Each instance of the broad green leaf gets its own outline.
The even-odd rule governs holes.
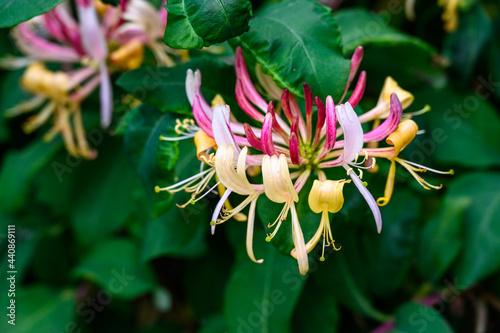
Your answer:
[[[425,122],[423,129],[427,130],[426,134],[415,138],[415,152],[410,152],[409,157],[417,163],[428,164],[429,158],[434,159],[438,162],[452,166],[457,164],[470,167],[500,166],[500,118],[492,105],[477,94],[460,94],[448,88],[438,90],[430,89],[414,93],[419,104],[417,108],[427,103],[432,107],[432,111],[416,119],[417,122]],[[481,89],[481,94],[488,91]]]
[[[397,292],[404,282],[409,272],[417,243],[417,228],[419,220],[417,212],[421,211],[421,205],[419,197],[403,188],[396,188],[390,202],[385,206],[380,208],[382,214],[383,226],[381,234],[369,233],[364,233],[359,237],[360,241],[358,246],[363,246],[365,251],[368,268],[366,278],[369,291],[378,297],[385,298]],[[371,223],[372,219],[371,217],[366,223]],[[357,246],[353,244],[348,246]]]
[[[463,224],[462,219],[464,212],[471,204],[471,200],[467,198],[461,198],[447,197],[442,204],[439,215],[429,221],[420,232],[419,248],[417,254],[417,268],[420,274],[427,279],[433,282],[437,282],[443,275],[453,262],[464,245],[468,244],[463,235]]]
[[[315,249],[314,262],[310,264],[317,267],[317,271],[313,276],[319,287],[326,293],[351,310],[361,313],[376,320],[385,321],[388,316],[374,307],[371,297],[373,293],[371,283],[384,288],[388,288],[383,282],[377,283],[369,280],[376,278],[370,274],[377,274],[378,280],[384,272],[378,272],[372,268],[374,273],[370,273],[370,260],[380,260],[376,257],[387,255],[387,259],[395,263],[403,261],[395,254],[390,255],[386,253],[387,249],[382,244],[377,254],[375,250],[376,243],[381,241],[381,235],[377,233],[373,216],[364,199],[352,183],[344,185],[344,204],[341,210],[332,216],[332,231],[336,246],[343,246],[339,251],[335,251],[330,247],[325,248],[325,261],[320,263],[319,258],[322,254],[322,250],[320,246]],[[406,257],[408,253],[408,245],[411,241],[411,237],[399,234],[401,229],[411,230],[413,223],[411,219],[396,219],[387,230],[393,235],[399,235],[396,244],[403,251],[402,256]],[[366,174],[363,179],[367,181],[371,191],[372,187],[371,175]],[[397,273],[401,275],[398,270],[393,268],[393,274]],[[383,206],[381,210],[383,215],[387,215]],[[393,279],[391,275],[383,277],[387,279]],[[385,225],[382,229],[382,233],[386,232]],[[402,267],[403,273],[406,268]]]
[[[146,66],[126,73],[120,76],[117,83],[124,89],[129,92],[142,101],[155,107],[164,112],[174,112],[192,116],[192,109],[187,98],[185,87],[186,73],[188,69],[196,70],[199,69],[202,74],[202,79],[201,92],[209,104],[216,94],[220,94],[233,110],[237,105],[234,93],[234,87],[236,80],[233,67],[216,60],[206,57],[195,58],[186,63],[172,68],[154,67]]]
[[[414,303],[407,303],[399,308],[396,313],[396,330],[391,332],[398,333],[452,333],[454,332],[448,323],[437,311],[432,308],[426,307],[422,305]]]
[[[194,260],[190,260],[185,263],[184,277],[182,283],[186,294],[186,298],[190,305],[195,316],[199,318],[205,318],[221,312],[224,304],[224,298],[220,296],[223,295],[226,288],[233,264],[233,260],[232,256],[228,256],[228,248],[224,241],[220,236],[224,236],[222,228],[217,230],[215,235],[209,235],[214,239],[210,250],[205,255]],[[209,289],[205,283],[200,283],[200,276],[203,276],[204,281],[211,281]]]
[[[500,173],[470,173],[455,181],[449,188],[447,196],[451,200],[468,200],[472,203],[465,211],[463,219],[464,229],[463,234],[465,247],[458,257],[456,266],[453,271],[457,289],[464,289],[478,282],[500,268],[500,258],[498,254],[500,250],[500,210],[500,193],[498,189],[500,178]]]
[[[74,265],[78,252],[74,246],[73,248],[74,240],[63,233],[63,227],[59,225],[55,225],[47,228],[45,233],[39,236],[33,256],[31,264],[32,273],[39,282],[55,285],[64,285],[70,278],[70,272]],[[58,265],[53,265],[54,259],[54,254],[57,254],[57,259]],[[51,266],[51,270],[46,268]]]
[[[326,261],[318,263],[318,271],[314,276],[315,280],[324,293],[335,299],[340,303],[352,310],[363,314],[376,320],[383,321],[387,320],[388,316],[376,309],[366,293],[361,288],[358,281],[360,277],[354,274],[353,270],[349,265],[348,259],[344,248],[338,252],[334,252],[329,248],[325,253]],[[355,244],[350,244],[350,246],[355,246]]]
[[[104,288],[114,297],[118,297],[126,299],[132,299],[154,290],[156,286],[151,269],[140,260],[140,255],[138,246],[129,240],[123,239],[114,239],[98,243],[82,262],[74,269],[73,274],[75,277],[89,280]]]
[[[0,28],[11,27],[17,24],[49,11],[65,0],[42,0],[34,2],[27,0],[5,0],[0,3],[0,17],[2,17],[0,24]]]
[[[344,54],[349,55],[359,46],[365,47],[364,57],[361,67],[369,69],[367,73],[369,83],[377,82],[381,85],[386,76],[392,76],[404,86],[415,83],[424,78],[431,79],[441,82],[445,79],[441,71],[433,63],[433,57],[438,53],[433,47],[416,37],[408,35],[389,26],[385,19],[363,8],[348,8],[337,12],[334,16],[341,28]]]
[[[238,258],[233,268],[225,293],[224,310],[229,332],[271,332],[275,333],[290,332],[291,319],[295,305],[300,295],[305,279],[298,271],[297,261],[290,256],[285,256],[281,254],[272,246],[263,241],[264,236],[260,228],[256,228],[254,247],[256,258],[264,258],[264,262],[259,264],[252,262],[245,254],[245,241],[237,243]],[[244,224],[223,227],[236,229],[243,236],[247,228]],[[232,242],[237,241],[233,237]]]
[[[481,55],[484,48],[491,38],[493,31],[493,24],[485,9],[480,4],[476,4],[473,8],[460,16],[460,20],[457,31],[451,34],[446,35],[444,46],[443,54],[451,60],[451,67],[459,76],[464,84],[469,78],[473,71],[479,56]],[[467,47],[462,47],[465,43]]]
[[[9,275],[8,272],[13,270],[17,271],[16,277],[18,281],[22,281],[27,272],[35,252],[39,239],[39,233],[35,232],[32,230],[22,227],[20,222],[24,222],[15,219],[11,216],[0,214],[0,224],[1,230],[5,230],[0,237],[1,254],[0,259],[0,277],[4,282]],[[15,244],[16,250],[15,257],[14,270],[9,267],[10,263],[9,260],[7,232],[8,225],[16,225],[15,237]]]
[[[22,207],[27,199],[31,189],[32,180],[38,172],[42,168],[49,163],[53,163],[52,158],[62,146],[62,141],[56,138],[53,142],[47,143],[40,140],[34,141],[26,147],[21,150],[17,151],[12,150],[7,153],[3,161],[0,173],[0,187],[3,191],[0,191],[0,209],[7,211],[14,211]]]
[[[136,172],[142,180],[147,195],[150,203],[151,216],[156,217],[167,211],[172,202],[172,197],[166,190],[155,194],[155,186],[164,187],[173,183],[173,169],[179,155],[178,142],[169,142],[160,140],[160,135],[167,135],[176,136],[175,132],[169,132],[175,125],[175,120],[173,116],[167,113],[163,113],[150,106],[143,104],[130,111],[132,115],[126,129],[124,137],[124,143],[126,152]]]
[[[251,2],[247,0],[220,0],[208,1],[180,0],[170,0],[166,6],[168,13],[168,24],[165,31],[164,39],[165,43],[171,47],[179,49],[189,49],[206,47],[216,43],[221,43],[229,39],[240,35],[249,29],[248,24],[252,10]]]
[[[194,257],[199,255],[206,250],[206,243],[205,238],[208,233],[209,227],[209,218],[207,209],[189,205],[187,208],[180,208],[176,206],[171,207],[167,213],[155,219],[148,221],[145,231],[142,252],[142,258],[147,261],[161,256],[184,257]]]
[[[315,281],[310,279],[306,284],[300,297],[292,319],[292,332],[303,333],[301,332],[330,333],[335,333],[339,331],[340,313],[338,305],[335,299],[328,293],[326,293],[313,282]]]
[[[217,314],[210,317],[203,321],[202,327],[200,328],[199,333],[222,333],[227,332],[227,327],[225,319],[223,315],[221,314]]]
[[[72,196],[72,207],[70,211],[73,226],[79,240],[85,244],[89,244],[117,230],[122,226],[133,211],[135,201],[133,192],[141,187],[129,164],[124,153],[120,140],[108,138],[108,142],[99,147],[99,156],[95,161],[87,162],[79,161],[83,164],[71,165],[66,165],[72,172],[76,172],[77,181],[75,185],[75,192]]]
[[[343,57],[342,44],[339,27],[330,10],[314,1],[310,0],[292,0],[270,5],[258,12],[250,22],[250,31],[230,41],[233,46],[242,46],[243,52],[250,55],[261,65],[264,72],[272,76],[275,82],[283,88],[287,88],[295,95],[303,97],[302,84],[307,83],[310,87],[313,94],[323,99],[330,95],[336,100],[339,100],[345,88],[351,62]]]
[[[148,221],[142,235],[143,239],[142,254],[143,260],[151,260],[160,256],[187,257],[195,257],[205,251],[206,247],[206,243],[205,236],[208,234],[210,218],[208,215],[207,205],[209,205],[209,195],[192,205],[182,208],[173,205],[166,213],[159,217]],[[181,181],[199,173],[199,162],[196,157],[196,146],[189,140],[182,140],[179,144],[179,150],[183,152],[175,165],[176,181]],[[183,204],[191,199],[191,194],[182,191],[175,195],[173,201],[178,204]]]
[[[15,301],[16,309],[15,327],[7,323],[8,317],[5,315],[7,312],[4,307],[4,317],[0,324],[0,331],[5,332],[27,333],[40,332],[65,332],[71,323],[76,326],[76,323],[73,321],[75,314],[74,302],[75,294],[74,290],[67,289],[57,290],[45,285],[36,285],[24,286],[20,284],[21,281],[17,280]]]

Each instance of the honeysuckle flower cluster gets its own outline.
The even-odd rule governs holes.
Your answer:
[[[379,207],[388,203],[393,192],[396,163],[407,169],[424,188],[441,188],[425,181],[418,173],[428,171],[447,173],[431,169],[400,158],[399,154],[415,137],[418,131],[416,123],[410,119],[413,113],[402,113],[413,101],[413,96],[401,88],[391,77],[387,78],[378,102],[372,109],[358,116],[354,110],[364,94],[367,74],[362,70],[352,92],[346,100],[350,86],[355,78],[363,56],[363,50],[360,46],[352,55],[350,72],[343,97],[337,102],[329,95],[324,102],[319,97],[314,98],[307,84],[303,85],[305,104],[304,114],[300,109],[296,99],[287,89],[282,90],[275,85],[270,78],[261,73],[259,80],[269,95],[279,99],[279,113],[274,101],[266,102],[253,84],[248,74],[241,49],[236,50],[235,68],[237,79],[235,91],[237,101],[242,110],[260,125],[256,127],[246,123],[240,123],[230,114],[230,107],[222,102],[211,108],[200,92],[201,72],[188,70],[186,81],[187,97],[192,106],[194,120],[178,121],[176,129],[180,136],[176,138],[159,138],[165,140],[174,140],[194,137],[201,166],[200,173],[171,186],[163,188],[157,187],[156,191],[176,192],[182,190],[192,193],[191,202],[196,202],[199,198],[222,184],[226,189],[221,195],[212,217],[211,228],[213,233],[216,226],[239,214],[248,206],[246,246],[249,258],[258,264],[264,260],[255,258],[252,246],[256,205],[259,198],[265,195],[269,200],[284,205],[278,216],[269,217],[267,241],[271,241],[290,214],[294,248],[290,254],[297,259],[300,273],[305,275],[309,269],[308,255],[322,239],[323,254],[320,260],[324,260],[324,249],[329,246],[338,251],[330,225],[330,215],[341,210],[344,202],[343,187],[351,183],[359,190],[372,212],[378,233],[382,231],[382,219]],[[313,185],[307,196],[310,209],[320,216],[317,231],[311,239],[305,239],[296,208],[300,193],[309,179],[314,179]],[[363,170],[376,171],[377,162],[381,158],[389,160],[391,164],[384,196],[376,201],[363,180]],[[340,167],[345,170],[345,178],[328,180],[324,169]],[[225,205],[233,192],[246,198],[234,208]],[[262,173],[262,183],[252,183],[247,176],[259,166]],[[374,129],[364,134],[361,124],[373,121]],[[378,148],[378,143],[385,139],[389,147]],[[216,185],[207,190],[214,175],[216,180]],[[312,115],[315,104],[316,116]]]
[[[52,117],[53,121],[52,127],[43,138],[48,141],[58,134],[62,136],[67,151],[72,155],[89,159],[95,158],[96,152],[88,146],[82,121],[80,104],[94,91],[99,87],[101,123],[103,127],[108,127],[111,121],[113,96],[110,75],[115,72],[120,72],[138,68],[143,61],[145,47],[150,48],[160,66],[170,66],[174,64],[167,52],[171,51],[162,41],[167,18],[167,11],[163,8],[158,9],[146,0],[122,0],[117,7],[90,0],[76,0],[76,10],[77,18],[73,16],[70,3],[66,2],[59,5],[49,12],[22,23],[13,29],[12,35],[19,49],[26,56],[17,58],[10,57],[0,60],[0,66],[7,68],[27,67],[21,79],[21,84],[24,89],[33,94],[33,98],[6,111],[7,117],[42,109],[28,119],[22,128],[28,133],[37,129]],[[55,71],[48,69],[46,63],[56,64],[59,69]]]

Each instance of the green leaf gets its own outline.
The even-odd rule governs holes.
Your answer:
[[[390,295],[395,294],[403,284],[409,272],[417,243],[417,231],[418,219],[417,212],[421,211],[421,205],[419,197],[403,188],[399,189],[396,188],[395,192],[387,206],[381,208],[383,227],[381,234],[368,233],[364,233],[359,237],[360,241],[358,246],[364,246],[368,268],[366,278],[368,286],[368,290],[373,294],[382,298],[386,298]],[[350,246],[357,246],[354,244],[347,244]],[[413,215],[407,212],[415,212]],[[372,216],[368,222],[367,223],[371,222]]]
[[[221,314],[217,314],[207,318],[207,319],[203,321],[202,327],[200,328],[199,333],[222,333],[227,332],[227,327],[225,319],[223,315]]]
[[[5,0],[0,3],[0,17],[2,17],[0,24],[0,28],[11,27],[17,24],[49,11],[65,0],[42,0],[34,2],[27,0]]]
[[[450,326],[442,316],[435,310],[419,304],[411,303],[407,303],[399,308],[396,313],[396,329],[393,333],[433,333],[437,332],[444,333],[452,333],[454,332]]]
[[[179,156],[178,142],[160,141],[160,135],[167,135],[169,131],[174,127],[175,120],[171,114],[161,112],[150,106],[143,104],[130,111],[132,114],[124,136],[124,143],[126,152],[136,172],[142,181],[150,203],[150,208],[152,217],[156,217],[167,211],[172,202],[172,195],[165,191],[159,193],[155,193],[155,186],[164,187],[173,183],[173,168]],[[173,137],[178,134],[172,134]]]
[[[420,274],[427,279],[433,282],[437,282],[444,274],[456,258],[459,252],[467,242],[464,242],[463,235],[463,226],[462,217],[465,210],[471,205],[471,200],[467,198],[461,198],[447,197],[442,204],[439,215],[429,221],[421,231],[417,256],[417,268]]]
[[[276,83],[283,88],[287,88],[295,95],[303,97],[302,84],[307,83],[312,90],[313,94],[323,99],[330,95],[337,101],[342,95],[347,81],[350,65],[350,61],[344,58],[342,51],[342,43],[339,27],[330,10],[314,1],[308,0],[293,0],[270,5],[258,12],[250,22],[250,31],[230,41],[233,45],[241,46],[246,54],[250,54],[261,65],[264,72],[271,75]]]
[[[455,283],[458,289],[464,289],[478,282],[500,268],[500,258],[498,254],[500,250],[500,210],[500,193],[497,185],[500,181],[500,173],[471,173],[456,180],[449,188],[446,199],[453,200],[468,200],[472,203],[466,210],[463,219],[464,228],[463,241],[466,246],[458,257],[456,266],[453,272],[456,279]],[[453,223],[460,223],[459,218]]]
[[[390,248],[390,243],[384,246],[384,243],[389,242],[391,238],[388,234],[382,244],[381,236],[377,232],[372,214],[365,200],[353,184],[347,184],[344,188],[344,205],[341,210],[332,217],[332,231],[337,247],[342,246],[341,251],[335,251],[330,247],[325,248],[325,262],[318,262],[322,250],[319,245],[315,251],[315,260],[310,266],[317,266],[317,271],[313,276],[319,287],[331,297],[335,298],[338,302],[351,310],[358,312],[379,321],[386,321],[389,316],[376,309],[370,296],[374,293],[370,284],[389,289],[384,282],[373,282],[372,279],[379,278],[385,272],[382,270],[378,272],[370,265],[370,260],[382,260],[382,256],[387,256],[387,260],[400,264],[409,254],[408,249],[411,245],[411,235],[405,235],[401,229],[412,230],[413,219],[405,219],[397,220],[394,213],[394,221],[389,222],[388,230],[383,226],[382,233],[388,232],[391,236],[396,236],[396,244],[402,252],[402,258],[398,258],[398,254],[388,254],[386,246]],[[392,268],[391,274],[398,274],[397,279],[404,275],[396,268]],[[382,206],[381,213],[386,217],[391,215]],[[371,185],[370,175],[366,174],[363,179]],[[412,207],[413,203],[406,203],[405,207]],[[403,273],[408,269],[404,265],[401,269]],[[382,247],[376,253],[374,249],[378,246]],[[392,279],[390,275],[382,277],[386,279]]]
[[[115,297],[119,297],[125,299],[132,299],[154,290],[156,286],[151,269],[140,261],[139,247],[131,241],[124,239],[113,239],[96,245],[80,265],[74,269],[73,275],[78,278],[82,278],[93,282],[104,288]]]
[[[451,34],[446,35],[444,46],[443,54],[451,60],[451,68],[457,73],[464,84],[469,78],[473,71],[477,61],[487,43],[490,41],[493,30],[493,24],[488,14],[480,4],[476,4],[473,8],[460,16],[460,22],[457,31]],[[467,47],[463,47],[466,43]]]
[[[150,220],[146,226],[142,251],[142,258],[147,261],[161,256],[184,257],[190,258],[198,256],[206,250],[206,242],[205,238],[209,229],[209,220],[208,211],[195,206],[188,206],[184,208],[173,206],[167,213],[155,219]]]
[[[257,258],[264,258],[264,262],[260,264],[254,263],[246,256],[244,242],[238,242],[237,249],[239,254],[238,259],[234,266],[226,288],[224,310],[229,332],[270,332],[277,333],[290,331],[290,323],[295,305],[300,295],[305,279],[298,271],[297,261],[290,256],[281,255],[274,247],[263,241],[264,235],[259,228],[256,228],[254,248]],[[247,227],[240,224],[231,226],[239,231],[241,236]]]
[[[79,161],[84,164],[70,168],[76,172],[77,182],[70,212],[72,219],[72,224],[80,241],[85,244],[89,244],[106,236],[122,227],[133,211],[135,201],[133,193],[140,185],[129,164],[126,159],[120,140],[108,138],[106,144],[99,147],[100,155],[95,161],[87,162]],[[72,166],[66,165],[67,169]]]
[[[248,23],[252,10],[251,2],[247,0],[242,0],[238,1],[232,0],[196,1],[192,0],[170,0],[166,6],[168,13],[168,24],[165,31],[164,38],[165,43],[172,48],[183,49],[190,49],[206,47],[216,43],[221,43],[229,39],[240,35],[249,30]]]
[[[331,297],[337,299],[342,304],[352,310],[363,314],[376,320],[384,321],[389,317],[375,308],[366,294],[361,288],[358,281],[360,276],[355,276],[353,270],[350,266],[344,249],[338,252],[334,252],[329,248],[325,251],[326,263],[319,263],[318,271],[314,276],[315,280],[320,288]],[[350,244],[350,246],[355,246],[355,244]]]
[[[341,28],[344,54],[349,55],[359,46],[365,47],[365,52],[361,68],[368,68],[368,79],[370,83],[377,82],[382,83],[386,76],[392,76],[404,86],[418,82],[423,78],[432,78],[437,81],[444,81],[443,72],[433,64],[433,58],[438,52],[427,43],[416,37],[408,35],[389,26],[385,19],[363,8],[348,8],[337,12],[334,16]]]
[[[417,122],[426,122],[422,129],[427,129],[427,133],[415,139],[416,151],[409,154],[410,159],[421,164],[428,164],[429,157],[440,163],[453,166],[457,164],[474,168],[500,165],[500,119],[494,107],[488,102],[476,94],[460,94],[449,88],[444,88],[439,90],[429,89],[415,92],[415,99],[421,105],[428,104],[432,107],[432,111],[416,119]]]
[[[335,299],[328,293],[323,292],[323,290],[310,279],[306,284],[304,289],[301,295],[294,313],[292,321],[292,332],[296,332],[335,333],[339,331],[340,313],[338,305]]]
[[[18,279],[17,284],[15,300],[16,310],[15,327],[6,322],[11,319],[5,316],[0,323],[0,331],[5,332],[27,333],[38,332],[65,332],[70,324],[77,325],[73,320],[75,315],[74,302],[75,295],[74,290],[65,289],[63,290],[56,290],[44,285],[37,285],[23,286]],[[3,313],[7,313],[6,309]]]
[[[187,98],[185,87],[186,73],[188,69],[196,70],[200,69],[203,78],[201,87],[201,91],[204,97],[209,103],[216,94],[220,94],[224,99],[233,109],[238,105],[235,98],[234,91],[234,87],[236,79],[233,67],[216,60],[206,57],[195,58],[188,62],[171,68],[157,67],[146,66],[123,74],[118,80],[118,85],[142,101],[155,107],[164,112],[174,112],[192,116],[192,109]]]
[[[50,162],[53,157],[62,146],[61,140],[56,139],[48,144],[40,140],[35,141],[23,149],[18,151],[9,151],[5,156],[0,173],[0,187],[3,191],[0,191],[0,206],[2,210],[10,212],[21,208],[27,199],[31,189],[32,180],[41,169]]]

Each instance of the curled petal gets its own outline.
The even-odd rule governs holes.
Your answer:
[[[100,108],[101,120],[101,125],[105,128],[109,127],[110,123],[111,123],[113,103],[112,87],[111,84],[108,70],[104,60],[99,63],[100,79],[100,102],[101,110]]]
[[[198,69],[193,73],[192,69],[188,69],[186,79],[186,93],[189,101],[192,106],[194,101],[194,96],[198,96],[199,98],[200,105],[203,111],[210,120],[212,119],[213,113],[212,109],[208,103],[204,99],[200,89],[201,85],[201,73]]]
[[[272,116],[273,120],[272,125],[273,123],[273,130],[281,136],[286,143],[287,145],[289,142],[289,138],[285,131],[283,129],[279,122],[280,118],[277,118],[275,111],[274,105],[273,101],[270,101],[268,105],[268,111]],[[291,129],[287,128],[288,132]]]
[[[382,219],[379,207],[376,202],[374,198],[367,188],[363,184],[358,176],[355,172],[349,172],[349,175],[360,192],[365,199],[369,206],[373,214],[375,221],[378,233],[380,233],[382,229]]]
[[[332,97],[328,96],[326,100],[326,133],[325,150],[329,151],[334,147],[336,138],[337,120],[336,118],[335,107]]]
[[[236,85],[235,90],[235,94],[237,101],[239,105],[245,113],[246,113],[251,117],[261,122],[264,120],[264,115],[255,109],[252,105],[247,99],[247,98],[244,93],[242,83],[240,79],[238,79]]]
[[[358,81],[352,95],[351,96],[348,101],[351,105],[353,107],[354,107],[358,104],[362,97],[365,89],[366,81],[366,72],[362,71],[358,79]]]
[[[198,96],[195,96],[193,100],[193,116],[196,122],[201,129],[205,132],[213,138],[212,123],[210,119],[209,119],[203,110]]]
[[[300,225],[295,207],[296,206],[292,203],[291,207],[292,221],[292,235],[293,241],[295,248],[295,253],[297,258],[299,269],[300,274],[304,275],[307,274],[309,267],[307,252],[303,234]]]
[[[249,210],[247,226],[246,241],[246,245],[247,253],[250,259],[255,262],[257,263],[261,263],[265,260],[261,259],[257,260],[255,257],[253,250],[252,241],[253,243],[253,231],[254,227],[255,213],[256,205],[258,197],[252,201]]]
[[[308,85],[304,82],[303,86],[305,102],[306,112],[306,117],[307,135],[308,141],[311,137],[312,135],[312,108],[313,100],[311,90]]]
[[[358,46],[354,52],[352,57],[351,60],[351,64],[348,82],[348,87],[351,84],[359,68],[361,62],[363,58],[364,51],[362,46]]]
[[[223,206],[232,191],[228,189],[226,189],[226,190],[218,202],[212,215],[212,220],[210,220],[214,223],[211,226],[211,234],[213,235],[215,231],[215,226],[216,226],[215,222],[216,222],[219,216]]]
[[[363,144],[363,131],[361,125],[357,116],[351,105],[347,102],[336,107],[336,113],[344,134],[344,142],[343,159],[344,163],[349,163],[353,161],[362,148]]]
[[[323,127],[325,122],[326,115],[326,112],[325,107],[323,103],[319,97],[315,97],[315,103],[317,107],[317,115],[318,117],[317,122],[317,126],[316,130],[320,132]]]
[[[299,140],[296,134],[297,133],[291,133],[290,138],[290,155],[292,163],[296,165],[300,165],[300,153]]]
[[[212,122],[212,130],[213,136],[216,142],[217,146],[226,145],[230,145],[234,147],[239,153],[239,147],[236,143],[233,136],[229,126],[229,106],[225,105],[216,105],[214,109],[214,116]]]
[[[108,54],[108,50],[105,39],[100,27],[93,1],[87,0],[77,0],[77,9],[80,25],[80,33],[84,49],[90,56],[96,60],[104,60]]]
[[[277,155],[277,153],[275,149],[273,141],[272,132],[273,123],[272,114],[268,113],[267,113],[264,120],[261,135],[262,149],[264,153],[271,156],[272,155]]]
[[[248,141],[252,147],[258,150],[262,151],[262,145],[259,139],[255,134],[251,127],[248,123],[245,123],[244,125],[245,135]]]
[[[364,142],[379,141],[385,138],[390,134],[395,131],[399,124],[401,120],[402,112],[403,108],[398,98],[396,93],[392,93],[390,99],[391,100],[390,107],[390,114],[388,118],[379,126],[375,129],[365,134],[364,138]]]
[[[289,90],[287,89],[285,89],[282,94],[281,97],[281,103],[283,111],[285,114],[285,115],[290,123],[293,121],[294,117],[292,114],[292,112],[290,106],[290,102],[289,98],[290,98]]]
[[[244,93],[250,101],[254,104],[264,112],[265,112],[267,108],[267,104],[257,91],[251,81],[246,67],[242,51],[239,46],[236,50],[235,64],[235,68],[237,79],[241,80]]]
[[[13,37],[17,45],[23,52],[40,60],[64,62],[79,62],[81,57],[73,48],[62,46],[51,42],[35,34],[30,28],[28,23],[25,22],[20,24],[15,28],[13,30]]]

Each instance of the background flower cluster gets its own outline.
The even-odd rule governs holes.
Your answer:
[[[23,131],[27,119],[37,113],[12,115],[9,111],[34,97],[34,91],[21,84],[28,60],[15,34],[18,24],[29,24],[61,3],[79,23],[78,1],[0,1],[0,161],[0,280],[7,287],[7,226],[16,224],[17,322],[13,328],[4,317],[0,322],[1,332],[274,332],[496,332],[500,330],[500,139],[500,6],[496,0],[430,1],[247,0],[237,1],[167,1],[168,18],[164,36],[151,25],[128,25],[126,37],[106,40],[109,53],[122,49],[133,61],[103,59],[94,69],[87,58],[74,62],[94,75],[107,63],[111,90],[112,115],[102,127],[100,86],[95,86],[78,105],[89,151],[99,154],[72,154],[61,134],[43,140],[54,124],[50,119],[28,134]],[[264,241],[269,216],[278,216],[283,206],[262,198],[257,202],[253,248],[256,258],[266,258],[260,265],[248,259],[245,246],[246,224],[231,219],[211,235],[209,222],[220,194],[212,193],[183,209],[176,207],[190,199],[190,193],[155,193],[155,186],[167,187],[200,171],[193,140],[167,141],[159,137],[176,137],[175,125],[194,115],[185,90],[186,72],[199,69],[203,76],[201,92],[208,103],[222,97],[238,120],[253,122],[240,108],[235,95],[235,50],[241,46],[252,82],[267,101],[280,99],[272,90],[288,88],[304,110],[304,81],[316,97],[340,99],[349,75],[350,60],[358,45],[365,49],[360,71],[367,71],[364,97],[354,110],[360,114],[375,106],[387,75],[416,97],[408,111],[432,110],[412,118],[422,130],[400,157],[441,170],[455,169],[453,177],[425,173],[427,181],[445,186],[440,191],[426,191],[404,170],[397,169],[391,202],[380,209],[384,223],[382,234],[376,233],[370,209],[354,186],[344,186],[344,207],[333,217],[332,231],[341,251],[327,249],[321,262],[321,246],[309,254],[309,274],[300,275],[296,260],[290,257],[291,227],[285,223],[270,244]],[[390,164],[380,161],[378,173],[365,172],[363,178],[376,198],[383,195]],[[302,197],[295,206],[304,232],[317,231],[319,219]],[[73,70],[65,62],[45,62],[45,73]],[[141,0],[157,12],[160,24],[164,18],[162,0]],[[144,37],[136,48],[120,49],[138,30]],[[96,3],[118,9],[125,4],[142,2],[109,0]],[[130,14],[120,24],[153,22]],[[33,32],[55,43],[59,37],[34,28]],[[345,178],[343,167],[328,174],[329,179]],[[7,293],[0,294],[1,309],[8,305]],[[231,197],[233,208],[245,198]],[[372,129],[363,124],[365,133]]]

